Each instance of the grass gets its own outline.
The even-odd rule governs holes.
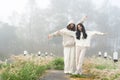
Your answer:
[[[107,66],[103,65],[98,65],[94,67],[97,69],[103,70],[107,68]]]
[[[60,57],[53,59],[53,61],[52,61],[48,64],[46,65],[47,69],[58,70],[64,70],[64,59]]]
[[[11,58],[13,61],[13,63],[9,64],[4,64],[4,63],[0,65],[1,67],[0,71],[1,71],[0,77],[2,78],[0,80],[36,80],[40,78],[45,72],[47,69],[47,64],[48,64],[53,61],[53,58],[51,57],[46,57],[48,58],[44,57],[45,58],[31,55],[29,56],[24,56],[21,55],[17,56],[12,56]]]
[[[52,68],[56,70],[64,70],[64,62],[63,58],[57,58],[53,60],[52,65],[53,67]]]
[[[1,71],[0,75],[1,79],[0,80],[36,80],[40,78],[45,72],[45,71],[49,69],[62,70],[64,69],[64,62],[63,58],[54,58],[49,56],[47,57],[43,57],[32,55],[27,56],[19,55],[17,56],[11,56],[11,60],[14,62],[10,64],[7,63],[6,65],[6,63],[0,64],[0,71]]]
[[[90,74],[89,75],[87,74],[81,74],[83,75],[75,74],[77,75],[73,75],[69,76],[72,78],[69,80],[93,80],[94,76]]]
[[[85,75],[79,75],[75,74],[77,75],[71,75],[72,78],[89,78]]]
[[[92,74],[93,75],[95,80],[111,80],[120,79],[120,74],[119,76],[120,72],[120,62],[116,63],[113,62],[113,60],[101,58],[102,57],[92,57],[90,58],[86,58],[84,62],[83,69],[84,69],[84,73],[88,74]]]
[[[18,68],[18,67],[11,68],[11,66],[7,67],[7,68],[1,75],[1,79],[4,80],[35,80],[41,76],[45,71],[46,70],[45,66],[37,66],[32,63],[25,63],[25,64]]]
[[[92,80],[120,80],[120,62],[114,63],[113,60],[101,58],[102,57],[96,57],[95,56],[91,57],[85,58],[83,66],[83,74],[86,74],[84,75],[73,75],[70,77],[75,79],[73,80],[78,80],[74,78],[81,78],[79,79],[84,78],[89,78],[91,80],[92,77]],[[84,76],[87,75],[89,76]]]
[[[48,57],[50,56],[46,57],[39,57],[34,55],[26,56],[18,55],[20,56],[12,56],[11,58],[13,61],[13,63],[9,64],[4,63],[0,64],[0,75],[1,79],[0,80],[36,80],[40,78],[45,72],[45,71],[49,69],[62,70],[64,69],[64,62],[63,58],[58,58]],[[120,62],[114,63],[112,60],[106,59],[99,57],[89,57],[91,58],[87,58],[84,60],[83,69],[83,75],[71,75],[71,78],[74,78],[74,79],[75,80],[75,78],[81,78],[83,79],[83,78],[87,80],[89,78],[93,80],[120,80]]]

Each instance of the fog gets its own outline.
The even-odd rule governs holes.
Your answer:
[[[89,56],[94,55],[98,53],[98,51],[104,52],[107,51],[111,56],[111,52],[112,54],[114,50],[120,52],[120,35],[119,31],[120,29],[119,25],[120,19],[120,6],[117,5],[117,0],[115,2],[112,0],[99,0],[98,2],[95,0],[44,0],[47,2],[43,2],[43,5],[41,0],[39,3],[38,0],[26,0],[26,2],[24,8],[21,4],[21,8],[25,10],[19,10],[13,11],[9,14],[7,13],[7,18],[8,19],[2,19],[1,17],[0,24],[0,57],[3,58],[10,55],[15,54],[23,54],[23,51],[26,50],[30,53],[38,53],[36,52],[40,51],[43,53],[47,51],[49,53],[54,53],[55,55],[62,56],[63,54],[62,41],[62,37],[57,37],[50,40],[47,39],[48,34],[56,31],[66,27],[68,22],[72,19],[77,23],[83,16],[87,15],[88,17],[84,24],[87,30],[95,30],[106,33],[106,35],[104,36],[96,36],[92,39],[91,48],[88,49],[86,55]],[[8,9],[4,6],[0,12],[2,13],[5,8],[6,12],[10,8],[8,6]],[[0,14],[0,16],[6,16],[6,15],[2,14]],[[3,3],[6,5],[7,1]],[[16,7],[18,5],[16,5],[12,7]],[[14,1],[11,3],[15,4]]]

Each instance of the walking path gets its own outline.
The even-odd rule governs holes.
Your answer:
[[[44,74],[46,75],[44,76],[39,80],[70,80],[69,77],[66,76],[66,73],[65,75],[63,71],[55,70],[50,70],[46,72],[48,73]]]

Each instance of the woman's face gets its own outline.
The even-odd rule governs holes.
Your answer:
[[[82,30],[82,26],[78,25],[78,28],[81,32]]]
[[[72,22],[70,25],[71,30],[74,26],[74,24]]]

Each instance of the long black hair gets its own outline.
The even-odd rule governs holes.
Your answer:
[[[83,39],[86,39],[87,38],[87,34],[84,26],[82,23],[79,23],[77,26],[76,37],[76,38],[80,40],[81,36],[81,32],[83,33]],[[82,27],[82,31],[81,31],[78,29],[78,25],[80,25]]]
[[[67,27],[67,29],[72,31],[76,31],[75,24],[72,25],[74,25],[72,29],[70,26],[71,25],[70,23]]]

